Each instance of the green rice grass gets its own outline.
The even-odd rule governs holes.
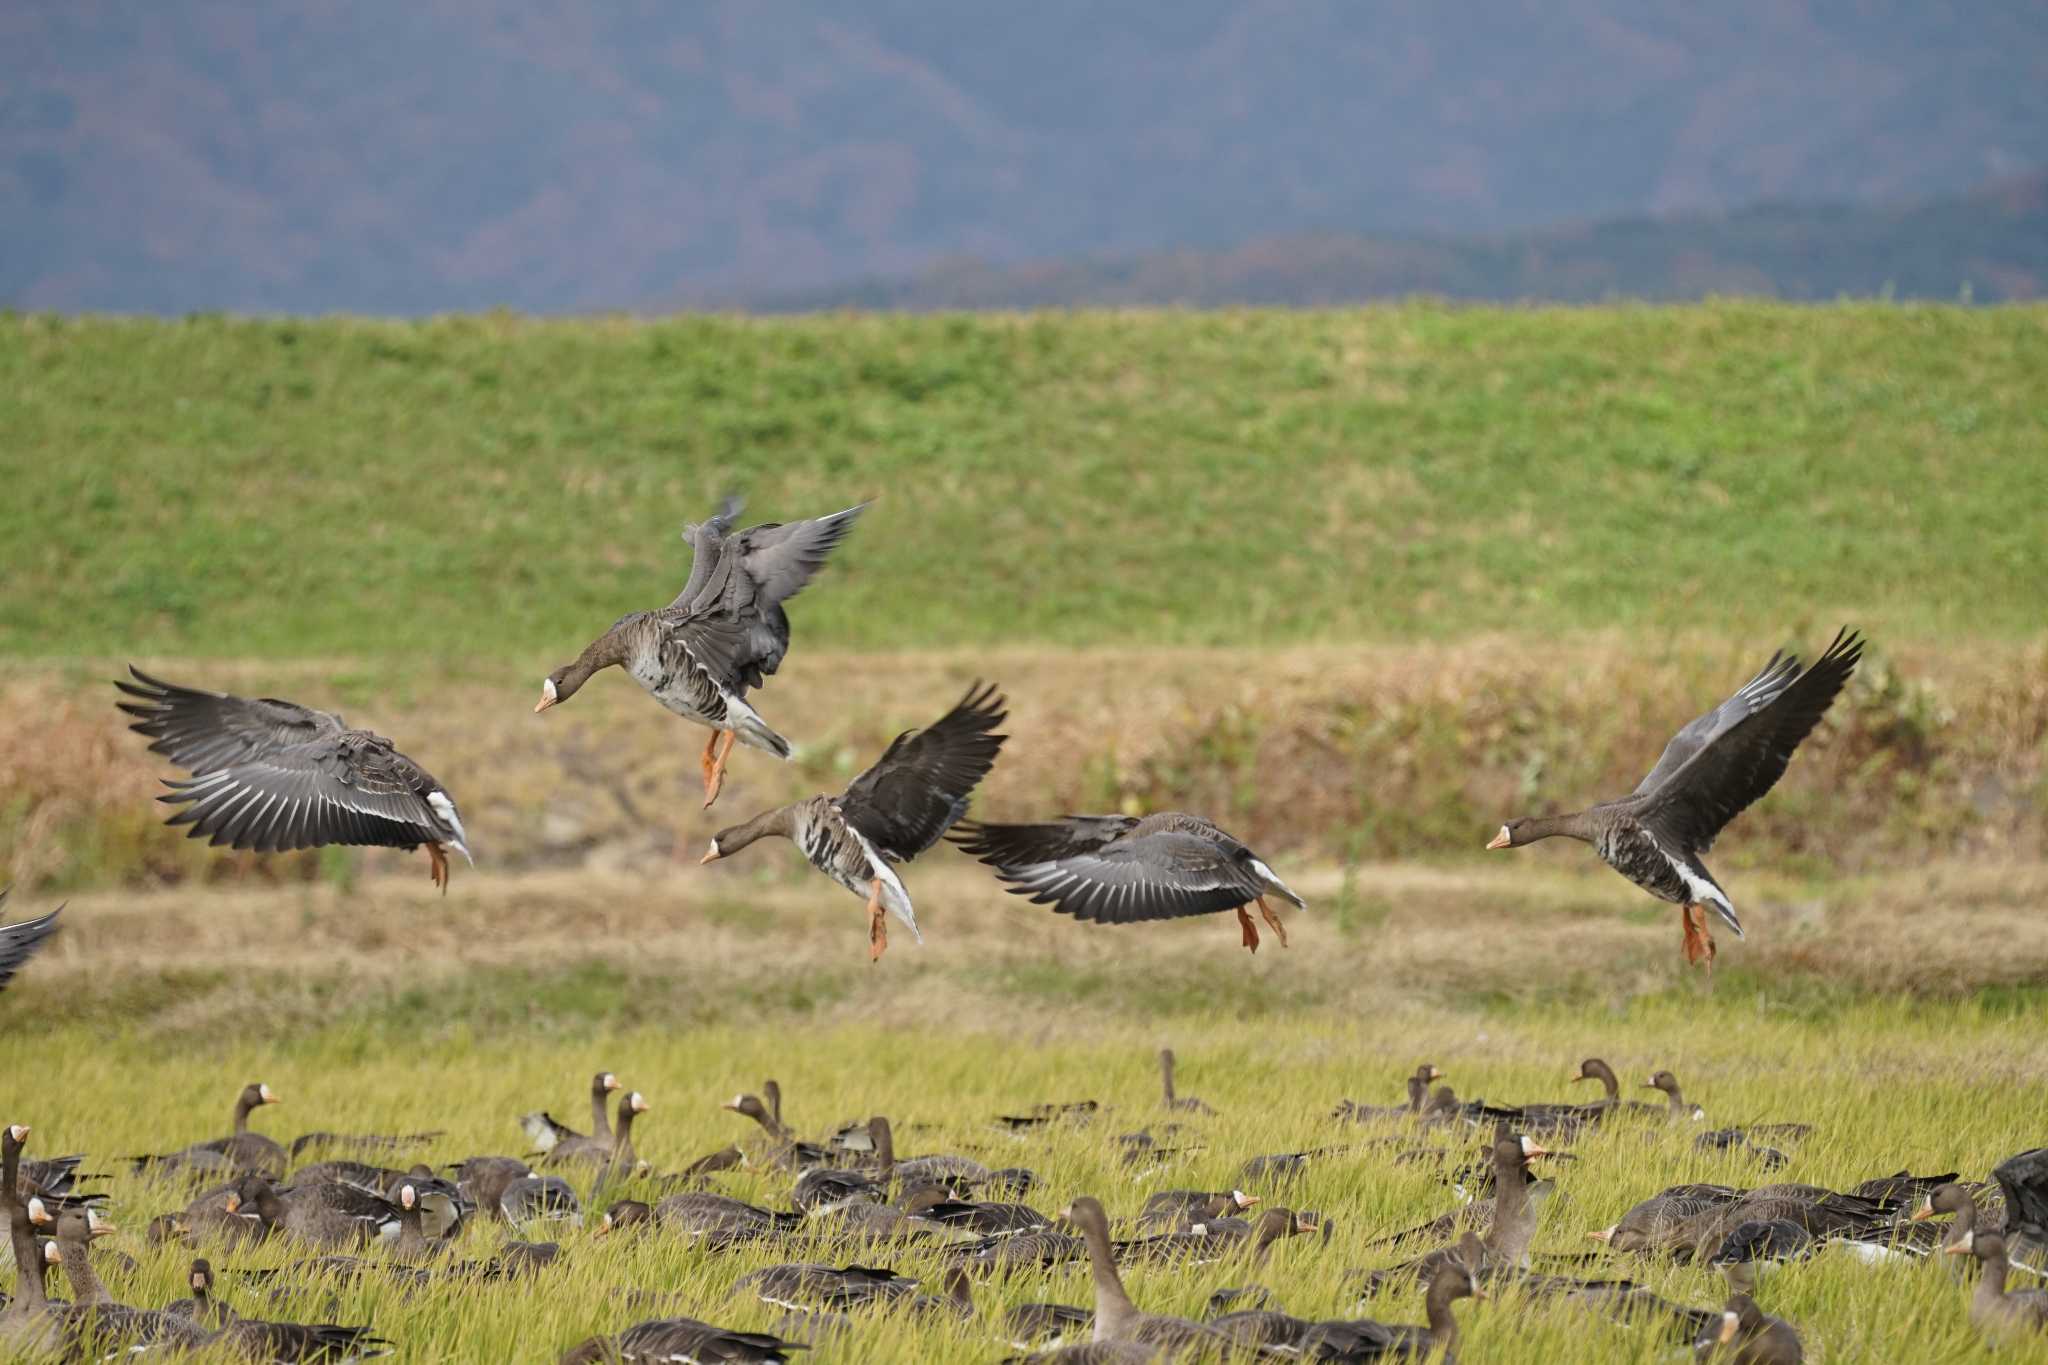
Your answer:
[[[1329,1239],[1287,1239],[1257,1276],[1296,1314],[1420,1321],[1420,1293],[1403,1289],[1359,1305],[1349,1272],[1385,1258],[1364,1243],[1452,1207],[1453,1195],[1425,1165],[1397,1165],[1371,1141],[1403,1130],[1338,1126],[1327,1115],[1340,1096],[1390,1103],[1417,1062],[1435,1061],[1462,1093],[1509,1101],[1593,1096],[1566,1084],[1582,1056],[1601,1055],[1628,1081],[1669,1066],[1716,1123],[1799,1119],[1818,1125],[1783,1172],[1768,1176],[1743,1157],[1694,1151],[1692,1125],[1618,1125],[1573,1144],[1581,1159],[1555,1168],[1561,1195],[1546,1206],[1536,1252],[1577,1252],[1633,1202],[1677,1181],[1799,1179],[1839,1187],[1904,1168],[1981,1178],[2003,1157],[2040,1142],[2048,1098],[2048,1059],[2008,1011],[1968,1004],[1906,1004],[1870,997],[1811,1012],[1774,1009],[1747,995],[1668,997],[1619,1008],[1393,1009],[1368,1018],[1232,1017],[1229,989],[1190,979],[1184,989],[1215,992],[1216,1009],[1166,1028],[1115,1012],[990,1012],[946,1028],[896,1026],[883,1008],[869,1021],[795,1030],[769,1005],[747,1022],[669,1030],[619,1023],[570,1039],[541,1028],[472,1034],[458,1016],[400,1026],[359,1014],[283,1039],[220,1034],[176,1047],[144,1034],[68,1025],[39,1033],[33,1018],[0,1016],[0,1075],[40,1080],[8,1088],[6,1120],[33,1123],[32,1153],[88,1152],[90,1169],[120,1171],[119,1157],[218,1135],[238,1087],[260,1078],[287,1099],[255,1120],[267,1132],[448,1130],[425,1159],[523,1151],[516,1115],[542,1106],[582,1126],[588,1075],[608,1067],[653,1103],[634,1131],[641,1155],[667,1169],[736,1140],[759,1148],[752,1126],[718,1105],[771,1074],[782,1082],[792,1124],[812,1137],[851,1117],[889,1113],[903,1154],[961,1150],[993,1165],[1028,1164],[1044,1179],[1029,1201],[1049,1212],[1085,1192],[1127,1219],[1153,1188],[1230,1188],[1250,1155],[1338,1144],[1293,1188],[1253,1188],[1271,1203],[1316,1210],[1334,1225]],[[711,1254],[662,1232],[603,1240],[562,1225],[563,1260],[540,1280],[400,1291],[374,1277],[274,1306],[237,1272],[291,1260],[283,1246],[213,1254],[224,1298],[241,1311],[374,1324],[412,1360],[545,1361],[577,1339],[667,1311],[755,1329],[776,1311],[726,1293],[747,1269],[807,1254],[802,1246]],[[1764,1305],[1800,1326],[1812,1360],[1990,1360],[1966,1318],[1965,1293],[1938,1262],[1869,1267],[1833,1251],[1765,1281]],[[949,1362],[1002,1358],[1001,1311],[1023,1300],[1090,1301],[1084,1266],[977,1284],[977,1315],[963,1324],[858,1313],[850,1335],[808,1357],[823,1361]],[[1669,1360],[1672,1348],[1656,1332],[1506,1295],[1459,1306],[1467,1360],[1516,1364]],[[149,1306],[179,1296],[189,1252],[143,1246],[142,1224],[187,1198],[181,1188],[119,1173],[107,1185],[137,1274],[106,1273],[117,1298]],[[1116,1162],[1111,1135],[1163,1123],[1153,1051],[1165,1043],[1178,1049],[1181,1089],[1217,1106],[1219,1117],[1185,1119],[1198,1151],[1168,1170],[1134,1177]],[[1131,1270],[1129,1290],[1144,1309],[1198,1315],[1212,1289],[1254,1278],[1243,1264]],[[1015,1140],[994,1131],[990,1118],[1043,1101],[1094,1098],[1108,1108],[1094,1123]],[[1708,1269],[1625,1261],[1613,1267],[1684,1303],[1713,1306],[1726,1290]],[[889,1266],[938,1285],[936,1251],[879,1249],[831,1259]],[[729,1193],[785,1206],[790,1176],[757,1168],[726,1179]],[[479,1222],[455,1254],[485,1256],[503,1232]],[[633,1309],[615,1296],[630,1289],[673,1295],[668,1307]]]

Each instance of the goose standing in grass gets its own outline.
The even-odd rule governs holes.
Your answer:
[[[1422,1114],[1430,1083],[1445,1075],[1433,1064],[1423,1063],[1406,1081],[1407,1103],[1395,1106],[1377,1106],[1347,1099],[1341,1100],[1330,1115],[1340,1121],[1364,1123],[1386,1120],[1419,1118]]]
[[[1213,1116],[1218,1111],[1198,1097],[1178,1095],[1175,1085],[1176,1056],[1172,1049],[1162,1049],[1159,1054],[1164,1105],[1167,1109]]]
[[[431,880],[445,892],[449,877],[448,848],[474,863],[456,802],[439,781],[379,734],[347,727],[340,716],[274,698],[251,699],[188,688],[158,680],[130,666],[133,682],[116,680],[116,688],[133,699],[116,705],[137,720],[129,728],[153,739],[149,748],[192,774],[185,780],[165,780],[171,791],[158,800],[185,807],[166,821],[171,826],[191,825],[188,837],[208,836],[212,845],[270,853],[339,844],[428,850]]]
[[[27,1203],[20,1193],[22,1153],[31,1131],[29,1124],[9,1123],[0,1127],[0,1206],[7,1216],[15,1273],[13,1297],[0,1307],[0,1347],[31,1349],[41,1341],[49,1326],[46,1320],[49,1306],[43,1285],[48,1264],[39,1245]]]
[[[2011,1291],[2006,1290],[2009,1267],[2006,1240],[1998,1234],[1973,1231],[1966,1232],[1944,1249],[1951,1255],[1975,1255],[1982,1271],[1970,1304],[1970,1319],[1993,1340],[2015,1339],[2048,1332],[2048,1290],[2030,1289]]]
[[[1007,715],[996,687],[976,682],[959,703],[930,727],[900,733],[876,763],[852,781],[840,797],[819,795],[770,810],[716,834],[701,862],[707,863],[732,855],[764,837],[778,835],[794,842],[814,867],[867,902],[871,961],[878,960],[888,945],[885,913],[895,915],[921,943],[912,902],[894,868],[931,847],[966,811],[972,790],[989,772],[1006,737],[994,731]]]
[[[1539,1202],[1548,1195],[1548,1188],[1530,1180],[1530,1161],[1550,1153],[1524,1135],[1499,1131],[1491,1148],[1495,1192],[1490,1199],[1476,1200],[1427,1223],[1377,1239],[1368,1246],[1399,1246],[1425,1242],[1444,1242],[1470,1224],[1486,1222],[1489,1230],[1476,1243],[1480,1253],[1475,1257],[1470,1240],[1442,1246],[1410,1261],[1366,1273],[1364,1296],[1402,1278],[1415,1278],[1427,1284],[1442,1265],[1457,1260],[1472,1270],[1525,1268],[1540,1212]]]
[[[1787,1321],[1763,1313],[1747,1293],[1732,1294],[1722,1315],[1694,1341],[1695,1358],[1701,1361],[1725,1362],[1729,1365],[1800,1365],[1804,1358],[1801,1340],[1795,1329]]]
[[[519,1125],[542,1154],[550,1153],[563,1143],[586,1138],[596,1140],[608,1152],[610,1147],[612,1131],[607,1107],[611,1093],[620,1089],[622,1084],[611,1071],[601,1071],[593,1077],[590,1094],[591,1100],[592,1132],[587,1136],[557,1121],[548,1111],[534,1111],[520,1116]]]
[[[778,669],[790,643],[790,624],[781,604],[801,591],[867,506],[866,502],[830,516],[788,524],[768,523],[731,533],[741,502],[729,498],[710,520],[684,530],[694,555],[690,577],[676,599],[658,611],[637,611],[622,617],[571,662],[546,676],[536,714],[568,700],[599,670],[618,665],[668,710],[711,730],[701,759],[706,809],[715,801],[722,786],[727,759],[735,740],[787,760],[791,747],[744,699]]]
[[[949,838],[992,869],[1011,892],[1085,922],[1126,923],[1235,911],[1241,928],[1243,946],[1256,953],[1261,938],[1245,907],[1254,904],[1285,947],[1286,927],[1264,899],[1275,894],[1303,911],[1307,905],[1247,846],[1206,819],[1178,812],[1163,812],[1142,817],[1119,815],[1067,815],[1054,822],[1035,824],[959,823]]]
[[[1659,1116],[1666,1112],[1666,1107],[1639,1101],[1621,1101],[1618,1076],[1604,1060],[1597,1058],[1586,1058],[1571,1079],[1573,1083],[1591,1080],[1599,1082],[1603,1088],[1603,1098],[1580,1107],[1586,1113],[1624,1113],[1647,1118]]]
[[[141,1309],[117,1303],[92,1267],[88,1244],[96,1237],[113,1234],[115,1225],[94,1219],[81,1210],[69,1210],[55,1218],[55,1235],[45,1247],[45,1258],[62,1269],[72,1289],[73,1303],[61,1316],[62,1334],[74,1353],[105,1352],[119,1344],[133,1351],[160,1344],[178,1353],[208,1344],[211,1333],[191,1318],[159,1310]]]
[[[281,1180],[289,1159],[282,1144],[250,1128],[250,1117],[257,1108],[283,1102],[265,1082],[246,1085],[238,1096],[233,1111],[233,1130],[231,1135],[191,1145],[170,1154],[129,1157],[136,1170],[154,1169],[161,1171],[232,1176],[251,1173]]]
[[[60,907],[38,918],[0,925],[0,991],[4,989],[11,979],[56,931],[58,914],[64,908]],[[0,888],[0,909],[4,909],[9,890]]]
[[[1219,1352],[1227,1343],[1207,1326],[1184,1318],[1144,1313],[1127,1296],[1120,1276],[1105,1211],[1096,1199],[1081,1195],[1062,1214],[1082,1234],[1090,1261],[1095,1294],[1093,1336],[1095,1342],[1135,1342],[1166,1354]]]
[[[1779,780],[1799,744],[1810,734],[1855,670],[1864,642],[1845,627],[1813,667],[1802,670],[1796,656],[1775,655],[1756,676],[1720,706],[1689,723],[1674,736],[1651,771],[1629,796],[1572,813],[1511,819],[1486,846],[1490,849],[1517,847],[1557,835],[1592,843],[1605,862],[1651,895],[1681,906],[1685,960],[1710,967],[1717,950],[1704,913],[1709,905],[1740,939],[1745,935],[1731,901],[1701,860],[1723,828]]]
[[[1665,1114],[1670,1122],[1699,1122],[1705,1119],[1705,1111],[1701,1106],[1689,1102],[1685,1099],[1675,1074],[1668,1070],[1658,1070],[1650,1075],[1642,1086],[1660,1091],[1666,1097]]]

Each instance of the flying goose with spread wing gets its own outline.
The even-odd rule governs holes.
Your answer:
[[[777,670],[790,644],[790,623],[781,605],[802,590],[869,504],[863,503],[825,517],[785,524],[767,523],[732,532],[742,502],[729,497],[709,521],[688,526],[683,534],[695,557],[683,591],[665,608],[624,615],[569,663],[546,676],[536,714],[567,701],[599,670],[618,665],[669,711],[712,729],[701,758],[706,809],[718,798],[730,750],[736,741],[787,760],[790,743],[772,729],[744,698]]]
[[[1264,898],[1274,894],[1305,910],[1306,905],[1252,849],[1205,819],[1176,811],[1144,815],[1067,815],[1054,822],[1035,824],[959,823],[948,838],[994,870],[1012,893],[1083,921],[1127,923],[1235,910],[1246,949],[1256,952],[1261,938],[1245,908],[1253,903],[1286,947],[1286,929]]]
[[[133,682],[117,680],[115,686],[132,700],[117,703],[120,710],[138,719],[129,728],[152,739],[151,749],[192,774],[187,780],[164,780],[170,791],[158,800],[185,807],[167,820],[170,826],[191,825],[188,837],[209,837],[212,845],[268,852],[303,849],[335,844],[428,849],[432,881],[445,892],[449,877],[448,848],[474,863],[456,802],[440,782],[381,735],[347,726],[340,716],[275,698],[250,699],[166,683],[130,666]]]
[[[0,925],[0,989],[4,989],[7,984],[56,930],[60,907],[41,917]],[[0,888],[0,909],[4,909],[9,889]]]
[[[815,868],[868,902],[871,962],[887,948],[886,912],[895,916],[921,942],[911,899],[894,867],[931,847],[966,811],[972,791],[992,767],[1006,736],[995,732],[1006,717],[1005,702],[995,686],[976,682],[947,714],[927,728],[900,733],[876,763],[852,781],[841,796],[818,795],[766,811],[741,824],[719,831],[700,863],[726,858],[766,836],[790,838]]]
[[[1717,951],[1704,911],[1710,905],[1739,939],[1745,935],[1732,902],[1700,860],[1723,828],[1778,781],[1799,744],[1811,733],[1853,673],[1864,645],[1860,637],[1845,627],[1814,666],[1802,670],[1797,657],[1775,653],[1762,670],[1729,699],[1678,731],[1656,764],[1631,795],[1575,812],[1510,820],[1486,846],[1490,849],[1516,847],[1560,835],[1588,842],[1611,867],[1655,897],[1682,906],[1684,954],[1688,962],[1710,966]]]

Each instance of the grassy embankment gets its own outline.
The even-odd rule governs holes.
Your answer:
[[[338,707],[399,737],[467,800],[480,847],[500,870],[643,859],[649,843],[704,835],[677,796],[696,741],[612,677],[542,724],[525,713],[539,678],[623,610],[667,601],[686,570],[675,529],[736,487],[768,518],[881,499],[796,614],[799,646],[760,704],[805,750],[788,769],[739,759],[732,806],[841,781],[896,728],[926,719],[973,673],[1000,677],[1017,695],[1017,738],[989,792],[997,810],[1184,804],[1225,816],[1270,849],[1328,861],[1455,856],[1509,809],[1627,788],[1673,725],[1720,696],[1781,642],[1813,649],[1844,619],[1870,631],[1877,653],[1831,731],[1719,857],[1857,870],[2042,848],[2044,693],[2039,584],[2048,581],[2048,311],[1742,305],[1656,310],[1451,310],[748,321],[125,322],[13,317],[0,326],[0,428],[8,432],[9,496],[0,510],[0,854],[20,882],[46,891],[248,872],[153,828],[151,767],[116,729],[103,681],[123,660]]]

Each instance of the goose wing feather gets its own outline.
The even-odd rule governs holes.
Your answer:
[[[950,711],[931,726],[899,735],[875,764],[851,782],[836,804],[851,825],[888,857],[903,862],[930,847],[964,814],[972,791],[992,767],[1006,736],[995,731],[1006,717],[1005,701],[994,685],[976,682]]]

